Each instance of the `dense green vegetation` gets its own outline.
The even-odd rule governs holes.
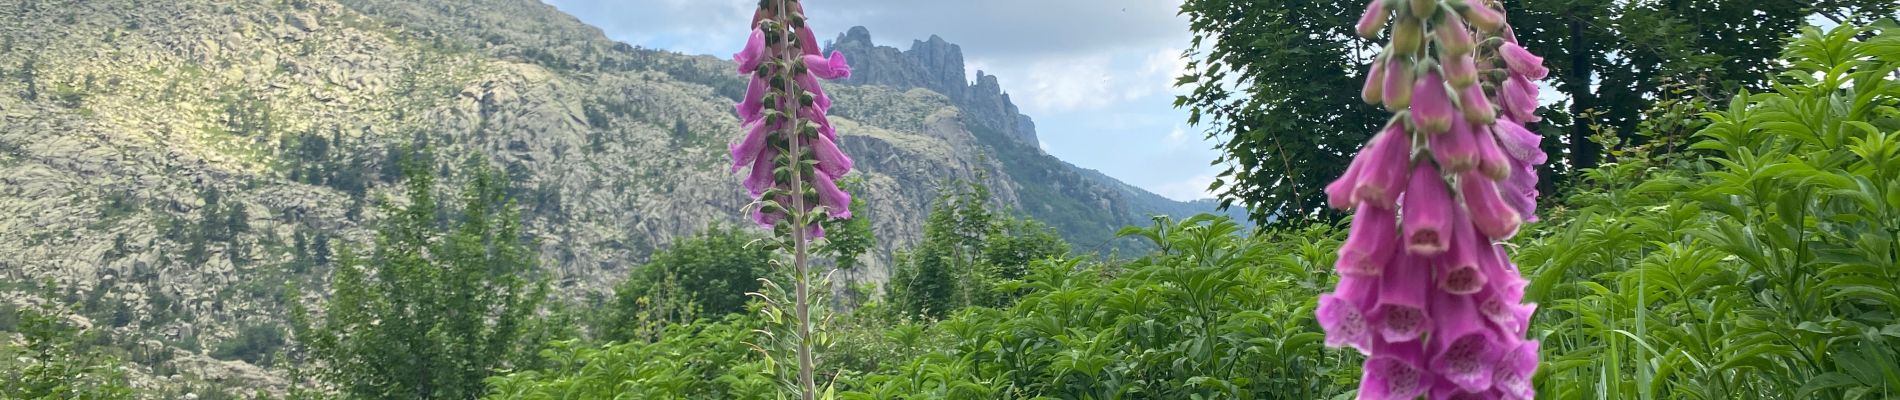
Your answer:
[[[469,165],[472,177],[462,191],[459,210],[439,207],[431,164],[411,160],[405,167],[406,201],[401,207],[387,200],[372,250],[361,253],[349,246],[339,252],[340,265],[332,276],[333,291],[318,317],[300,308],[294,312],[297,336],[317,368],[317,377],[350,398],[469,398],[486,390],[482,380],[499,369],[535,365],[530,355],[545,339],[538,334],[555,327],[534,322],[549,289],[536,268],[535,256],[520,230],[520,217],[497,175],[478,160]]]
[[[1195,34],[1187,72],[1175,83],[1191,90],[1174,104],[1191,112],[1188,123],[1201,126],[1223,154],[1216,164],[1227,166],[1214,184],[1224,203],[1244,205],[1259,223],[1313,221],[1299,216],[1318,213],[1332,220],[1344,215],[1325,210],[1321,188],[1342,173],[1353,152],[1385,123],[1390,114],[1361,100],[1359,90],[1380,42],[1359,37],[1352,30],[1365,2],[1187,0],[1181,9]],[[1560,99],[1535,129],[1552,139],[1543,141],[1553,160],[1546,168],[1545,193],[1554,193],[1603,160],[1604,142],[1647,143],[1653,137],[1638,134],[1643,112],[1659,102],[1728,98],[1742,90],[1767,89],[1781,42],[1805,24],[1810,15],[1840,23],[1864,23],[1895,15],[1897,3],[1882,0],[1734,1],[1713,2],[1577,0],[1515,1],[1502,1],[1522,45],[1546,56],[1551,85]],[[1666,149],[1679,150],[1683,136],[1659,136]]]
[[[1528,336],[1543,342],[1544,362],[1535,382],[1542,397],[1557,399],[1885,399],[1900,396],[1900,144],[1900,27],[1886,21],[1867,28],[1809,29],[1768,62],[1777,72],[1714,103],[1683,86],[1637,111],[1634,124],[1592,126],[1606,147],[1596,167],[1582,168],[1566,194],[1548,198],[1545,215],[1513,240],[1515,260],[1532,282],[1525,300],[1542,304]],[[820,385],[832,399],[1350,398],[1361,374],[1356,352],[1326,348],[1314,314],[1316,296],[1333,285],[1332,267],[1343,233],[1333,221],[1256,231],[1225,217],[1155,218],[1151,224],[1122,229],[1119,236],[1155,250],[1122,258],[1073,253],[1055,229],[996,208],[983,187],[959,184],[934,203],[920,242],[900,254],[882,296],[867,295],[819,313]],[[291,266],[333,265],[334,294],[322,300],[288,296],[302,307],[293,326],[253,325],[204,353],[259,364],[287,364],[294,370],[291,397],[468,399],[655,398],[784,398],[788,362],[776,356],[789,319],[768,305],[784,291],[760,280],[787,277],[753,231],[716,226],[668,245],[632,271],[610,299],[578,304],[550,296],[507,180],[480,163],[471,163],[458,201],[442,201],[430,157],[404,157],[402,199],[384,199],[372,242],[296,235]],[[76,312],[0,305],[0,398],[118,399],[133,395],[115,349],[96,345],[102,333],[61,316]],[[245,228],[243,210],[206,191],[204,219],[176,226],[215,243]],[[821,250],[849,270],[872,242],[867,225],[845,221]],[[297,170],[295,179],[329,181],[329,172]],[[334,153],[312,144],[298,147],[315,158]],[[105,308],[77,311],[111,317]]]
[[[1529,299],[1544,304],[1530,335],[1545,342],[1546,362],[1537,378],[1538,391],[1551,398],[1887,398],[1900,392],[1900,324],[1891,315],[1900,304],[1900,273],[1895,234],[1900,216],[1900,86],[1890,77],[1900,66],[1900,36],[1889,27],[1878,33],[1851,28],[1808,33],[1784,52],[1789,71],[1776,76],[1770,93],[1744,93],[1714,110],[1699,102],[1668,102],[1651,109],[1639,135],[1693,134],[1691,150],[1670,153],[1658,143],[1612,148],[1603,166],[1585,170],[1575,194],[1554,202],[1548,215],[1516,241],[1522,271],[1534,280]],[[989,290],[1020,297],[999,303],[945,301],[959,288],[891,290],[891,298],[838,318],[826,329],[833,342],[823,361],[837,398],[1332,398],[1354,389],[1359,373],[1354,353],[1323,348],[1312,312],[1316,294],[1330,285],[1330,267],[1342,233],[1328,225],[1250,235],[1230,220],[1199,217],[1123,231],[1156,245],[1157,251],[1125,263],[1067,256],[1028,261],[1021,277],[1003,280]],[[559,367],[493,378],[495,398],[562,398],[637,393],[642,397],[751,397],[772,383],[770,360],[736,343],[757,339],[741,332],[768,323],[751,314],[734,314],[670,329],[658,340],[590,347],[569,341],[545,355]],[[955,232],[964,212],[957,201],[940,202],[932,232]],[[938,282],[966,282],[921,267]],[[905,304],[947,304],[942,312]],[[965,267],[962,273],[982,275],[989,269]]]

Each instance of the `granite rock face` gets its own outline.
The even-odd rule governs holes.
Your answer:
[[[445,196],[459,188],[458,166],[483,161],[504,171],[560,298],[605,294],[658,248],[714,224],[741,225],[746,196],[728,167],[727,144],[741,133],[731,108],[746,84],[728,60],[628,46],[537,0],[319,0],[263,1],[187,0],[42,0],[0,7],[0,303],[88,303],[78,318],[147,354],[173,354],[139,362],[131,373],[142,387],[179,388],[207,383],[282,393],[285,371],[209,357],[248,326],[282,327],[287,315],[286,286],[299,287],[307,305],[325,298],[335,248],[371,245],[382,199],[399,199],[402,148],[430,147]],[[909,52],[871,45],[868,30],[854,29],[839,44],[858,68],[856,84],[831,85],[842,146],[857,159],[869,218],[880,245],[846,281],[877,283],[887,280],[891,255],[916,243],[939,184],[960,180],[986,183],[999,206],[1043,219],[1086,248],[1137,220],[1144,203],[1036,149],[1033,124],[1015,108],[993,75],[965,81],[960,48],[937,38],[917,42]]]
[[[868,28],[857,26],[849,29],[832,42],[830,50],[843,52],[853,64],[854,76],[843,83],[859,85],[883,85],[902,89],[921,88],[942,94],[951,99],[953,105],[964,111],[967,118],[976,124],[1033,145],[1038,143],[1034,122],[1029,116],[1023,115],[1004,90],[996,77],[977,70],[974,82],[967,76],[961,47],[934,35],[926,40],[914,40],[908,51],[875,44]]]

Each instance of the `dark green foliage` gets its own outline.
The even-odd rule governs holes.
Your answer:
[[[772,272],[768,262],[775,254],[759,246],[748,245],[759,236],[736,228],[713,226],[693,237],[685,238],[655,253],[649,262],[634,268],[626,281],[616,287],[611,317],[598,329],[608,341],[653,340],[669,325],[687,323],[704,318],[717,319],[726,314],[745,312],[749,292],[758,292],[761,279]]]
[[[988,210],[990,199],[987,188],[979,184],[959,184],[960,190],[941,194],[933,206],[926,225],[924,241],[898,258],[898,264],[886,287],[887,301],[901,316],[934,320],[944,318],[965,307],[1006,305],[1014,296],[997,291],[997,285],[1021,277],[1023,269],[1029,262],[1068,254],[1069,247],[1053,230],[1036,222],[998,217]]]
[[[346,396],[354,398],[463,399],[476,397],[485,390],[481,381],[498,369],[533,365],[532,349],[546,342],[533,318],[548,290],[536,265],[532,243],[525,238],[513,201],[505,197],[505,183],[483,164],[474,165],[469,183],[462,190],[459,209],[439,208],[427,153],[406,158],[407,202],[401,207],[386,203],[373,248],[365,254],[348,245],[340,252],[333,278],[333,291],[321,321],[309,321],[310,313],[295,310],[296,336],[323,369],[316,374]]]
[[[100,331],[82,330],[70,325],[60,310],[48,308],[16,310],[8,307],[0,311],[16,321],[21,340],[16,341],[10,333],[0,333],[0,399],[69,399],[86,400],[133,399],[133,393],[115,359],[90,350],[89,343],[99,340]]]
[[[1542,332],[1548,364],[1540,388],[1556,398],[1782,398],[1879,399],[1900,392],[1900,324],[1892,318],[1900,302],[1900,196],[1900,84],[1891,77],[1900,66],[1900,32],[1890,23],[1877,33],[1846,26],[1827,33],[1810,30],[1782,53],[1789,72],[1778,75],[1771,94],[1739,93],[1725,106],[1702,115],[1709,121],[1692,146],[1702,158],[1650,157],[1647,151],[1612,151],[1616,161],[1585,172],[1585,184],[1546,233],[1524,240],[1519,259],[1533,279],[1528,297],[1546,305],[1532,331]]]
[[[1351,153],[1385,123],[1388,113],[1360,102],[1359,91],[1373,52],[1372,42],[1358,38],[1352,29],[1366,2],[1329,2],[1189,0],[1181,8],[1195,34],[1188,72],[1176,82],[1193,90],[1176,100],[1176,106],[1190,110],[1189,124],[1205,126],[1223,154],[1217,163],[1229,166],[1214,183],[1225,204],[1246,205],[1256,223],[1302,223],[1315,214],[1329,220],[1342,215],[1324,209],[1322,187],[1342,173]],[[1603,0],[1505,1],[1513,26],[1527,48],[1546,57],[1555,89],[1568,98],[1566,110],[1546,110],[1542,129],[1557,135],[1544,143],[1556,152],[1548,168],[1572,167],[1565,174],[1597,165],[1602,147],[1591,137],[1601,135],[1639,143],[1646,139],[1636,133],[1639,114],[1657,100],[1702,97],[1721,101],[1742,88],[1764,89],[1781,40],[1795,31],[1812,12],[1858,20],[1894,13],[1895,3],[1874,1],[1622,2]],[[1672,83],[1692,85],[1692,90],[1674,90]],[[1568,180],[1544,179],[1554,185]]]
[[[759,322],[745,314],[730,314],[718,320],[707,320],[694,324],[669,326],[655,342],[638,341],[602,347],[576,341],[557,341],[541,354],[551,363],[547,369],[526,371],[490,378],[489,399],[604,399],[617,398],[640,399],[752,399],[781,398],[782,388],[771,374],[772,369],[751,344],[757,341],[757,330],[763,328]]]

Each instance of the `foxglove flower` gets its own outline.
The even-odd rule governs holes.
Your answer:
[[[734,55],[740,73],[752,75],[744,98],[733,107],[747,133],[729,146],[733,171],[751,168],[743,183],[747,193],[759,198],[752,220],[769,228],[785,223],[809,224],[790,228],[806,234],[805,241],[824,236],[814,218],[791,218],[822,209],[829,218],[850,218],[850,195],[837,187],[836,182],[853,168],[853,161],[838,147],[836,133],[825,115],[832,102],[818,81],[849,78],[851,69],[842,53],[833,52],[828,58],[821,54],[813,31],[804,25],[803,8],[793,1],[783,16],[765,4],[754,14],[753,29],[743,49]]]
[[[1523,303],[1526,283],[1499,243],[1535,217],[1537,167],[1547,161],[1539,137],[1523,124],[1537,122],[1537,81],[1549,73],[1541,59],[1516,44],[1502,12],[1483,0],[1453,1],[1454,14],[1436,13],[1438,2],[1375,0],[1360,21],[1358,33],[1372,38],[1389,20],[1393,39],[1367,76],[1364,100],[1401,114],[1357,153],[1341,178],[1326,187],[1328,205],[1356,213],[1335,267],[1340,282],[1333,292],[1322,295],[1315,312],[1330,347],[1350,347],[1367,355],[1359,396],[1363,399],[1528,399],[1536,396],[1530,380],[1538,366],[1538,342],[1524,340],[1536,305]],[[1429,45],[1437,52],[1417,52]]]

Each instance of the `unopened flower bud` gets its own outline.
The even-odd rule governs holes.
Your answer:
[[[1502,13],[1481,4],[1471,4],[1470,7],[1465,8],[1462,12],[1465,19],[1473,26],[1483,32],[1493,32],[1497,31],[1503,27],[1505,23],[1505,19]]]
[[[1473,50],[1475,43],[1467,26],[1461,18],[1453,14],[1447,14],[1443,20],[1433,26],[1439,53],[1444,56],[1453,56],[1467,54]]]
[[[1414,55],[1421,46],[1424,38],[1424,23],[1417,17],[1401,17],[1393,29],[1392,36],[1392,51],[1401,55]]]
[[[1388,58],[1383,85],[1384,103],[1387,110],[1393,112],[1405,110],[1412,104],[1414,84],[1414,76],[1413,65],[1402,56],[1394,55]]]
[[[1441,67],[1445,80],[1455,88],[1462,88],[1470,86],[1477,82],[1477,72],[1474,58],[1470,53],[1461,55],[1441,57]]]
[[[1470,85],[1459,91],[1460,108],[1464,119],[1477,126],[1488,126],[1496,121],[1496,109],[1485,95],[1482,85]]]
[[[1414,97],[1411,107],[1413,121],[1421,131],[1430,134],[1437,134],[1442,133],[1449,129],[1452,119],[1456,118],[1454,104],[1439,73],[1435,71],[1427,71],[1424,76],[1417,80],[1413,93]]]
[[[1370,0],[1356,26],[1357,33],[1362,37],[1369,39],[1376,38],[1379,32],[1383,30],[1389,18],[1389,10],[1386,8],[1387,0]]]
[[[1362,92],[1362,100],[1369,104],[1376,105],[1380,104],[1383,100],[1384,94],[1383,88],[1386,75],[1386,61],[1382,56],[1372,62],[1368,73],[1363,85]]]
[[[1418,18],[1429,18],[1436,11],[1438,0],[1409,0],[1411,15]]]

